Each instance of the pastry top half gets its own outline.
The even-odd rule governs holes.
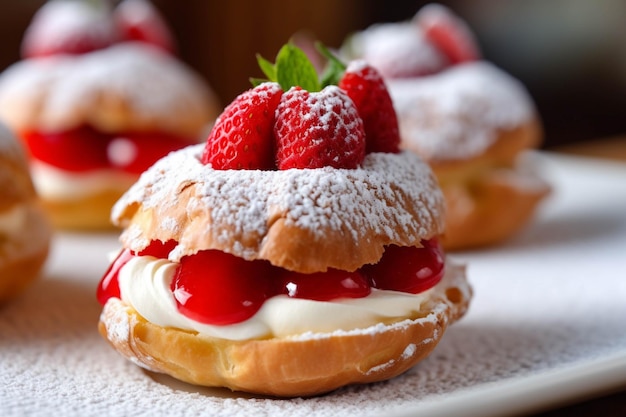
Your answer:
[[[204,249],[218,249],[248,260],[264,259],[276,266],[304,273],[324,271],[328,268],[351,270],[379,260],[386,245],[421,246],[421,240],[438,236],[444,230],[443,197],[432,171],[421,159],[407,152],[398,154],[382,153],[368,154],[359,169],[292,169],[280,171],[242,170],[215,170],[200,162],[201,144],[168,155],[148,170],[115,205],[112,211],[112,223],[125,228],[121,238],[125,247],[138,251],[144,248],[153,240],[175,240],[179,244],[170,254],[170,259],[176,260]]]
[[[543,138],[543,129],[534,101],[522,82],[485,59],[471,29],[462,18],[445,6],[432,3],[422,7],[410,20],[375,25],[353,35],[344,46],[345,53],[368,60],[384,76],[397,115],[402,148],[413,152],[424,158],[432,168],[444,192],[446,203],[446,232],[442,242],[447,249],[464,249],[496,243],[516,232],[531,219],[537,205],[549,193],[550,187],[520,156],[539,146]]]
[[[18,133],[26,130],[51,131],[64,131],[84,125],[89,125],[104,133],[122,131],[147,132],[163,132],[184,136],[196,137],[218,112],[217,101],[213,92],[195,72],[174,57],[147,44],[136,42],[124,42],[104,49],[81,55],[60,55],[22,60],[9,67],[0,77],[0,116]]]
[[[542,129],[533,100],[523,84],[512,76],[483,58],[478,43],[466,22],[445,6],[433,3],[422,7],[411,19],[400,22],[376,24],[352,35],[343,46],[345,55],[364,58],[380,71],[385,79],[397,113],[403,148],[416,152],[426,159],[436,170],[450,170],[464,164],[482,164],[486,161],[492,164],[511,165],[513,158],[522,150],[536,147],[542,139]]]
[[[480,158],[484,155],[499,154],[502,158],[509,159],[524,149],[536,147],[541,139],[541,132],[534,104],[525,87],[516,79],[486,61],[475,61],[454,66],[443,72],[426,77],[387,80],[387,84],[397,112],[403,139],[403,146],[416,152],[435,165],[452,164]],[[503,133],[513,131],[527,125],[527,134],[522,137],[503,137]]]

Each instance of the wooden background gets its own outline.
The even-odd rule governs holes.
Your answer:
[[[548,2],[541,0],[442,0],[468,21],[478,36],[486,58],[521,80],[526,85],[537,104],[546,130],[545,147],[626,133],[626,47],[622,46],[626,37],[626,2],[622,0],[552,0]],[[153,0],[172,28],[179,45],[181,58],[195,69],[209,82],[224,104],[249,87],[248,77],[261,75],[254,58],[257,52],[272,60],[280,47],[295,33],[303,30],[332,47],[338,47],[349,33],[365,28],[374,23],[409,19],[426,2],[417,0],[324,0],[308,1],[286,0]],[[19,59],[19,46],[23,32],[32,16],[45,0],[0,0],[0,71]]]

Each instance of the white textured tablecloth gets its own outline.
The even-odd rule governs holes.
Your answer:
[[[626,165],[544,154],[535,155],[540,169],[554,186],[554,193],[543,205],[535,222],[517,237],[499,248],[452,255],[468,263],[468,274],[476,294],[467,317],[450,328],[432,355],[409,372],[388,382],[345,388],[318,398],[284,400],[253,397],[218,389],[197,388],[143,370],[118,356],[98,334],[96,328],[100,307],[95,299],[95,286],[108,265],[107,253],[118,248],[117,235],[58,234],[43,277],[16,301],[0,308],[0,416],[42,415],[79,416],[107,416],[206,415],[217,416],[262,415],[329,416],[376,414],[410,414],[421,408],[439,416],[453,411],[467,415],[470,410],[489,410],[499,389],[508,388],[509,412],[526,411],[543,404],[524,384],[564,389],[579,395],[626,383]],[[615,359],[617,370],[603,362],[606,357]],[[591,371],[590,377],[578,371]],[[571,382],[579,378],[576,388]]]

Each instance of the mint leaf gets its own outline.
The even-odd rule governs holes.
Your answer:
[[[320,42],[315,43],[316,48],[328,61],[323,73],[322,72],[321,81],[322,87],[325,87],[329,85],[337,85],[341,79],[346,69],[346,65],[329,50],[328,51],[327,47]]]
[[[315,68],[304,52],[294,45],[289,43],[282,47],[277,56],[276,60],[275,71],[278,82],[284,91],[294,86],[299,86],[305,90],[312,92],[320,91],[321,88]]]
[[[264,58],[259,54],[256,55],[258,64],[264,74],[265,74],[269,81],[277,82],[276,71],[276,66],[269,61]]]
[[[249,80],[254,88],[261,84],[265,82],[267,82],[270,80],[264,79],[251,77]]]

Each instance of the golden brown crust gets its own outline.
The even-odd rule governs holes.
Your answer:
[[[126,132],[165,132],[183,137],[199,139],[204,129],[216,116],[221,109],[214,93],[199,76],[181,62],[144,44],[125,43],[87,54],[75,56],[58,56],[45,59],[33,59],[20,61],[7,69],[0,79],[0,116],[16,131],[62,131],[89,125],[105,133]]]
[[[404,372],[428,355],[435,347],[449,324],[457,320],[465,314],[471,297],[471,289],[466,280],[464,267],[453,266],[442,282],[436,286],[429,300],[424,303],[417,316],[388,325],[378,325],[368,329],[300,337],[242,341],[232,341],[214,338],[172,328],[164,328],[148,322],[131,307],[115,297],[106,303],[100,318],[99,331],[118,352],[135,363],[154,371],[168,374],[183,381],[199,385],[225,387],[238,391],[286,397],[315,395],[331,391],[345,385],[387,380]]]
[[[494,132],[498,139],[481,154],[464,159],[428,161],[439,181],[446,203],[446,231],[441,241],[445,249],[450,250],[468,249],[495,244],[513,235],[522,228],[531,220],[538,205],[550,192],[550,186],[536,176],[519,170],[519,159],[524,152],[537,146],[541,142],[542,131],[540,123],[536,118],[515,128]]]
[[[443,242],[446,249],[463,249],[496,243],[520,229],[531,218],[534,207],[547,193],[547,186],[536,181],[537,187],[532,191],[515,181],[497,179],[503,170],[516,170],[518,158],[524,151],[538,147],[543,137],[543,128],[531,96],[520,82],[486,61],[476,61],[453,66],[433,76],[404,80],[391,80],[390,89],[397,110],[402,142],[401,146],[423,157],[433,169],[446,196],[446,237]]]
[[[52,232],[44,212],[37,205],[32,205],[26,208],[28,212],[24,226],[18,234],[4,235],[0,231],[0,303],[10,300],[26,289],[38,276],[48,256],[50,241]]]
[[[41,203],[49,216],[53,226],[58,229],[71,230],[95,231],[102,230],[115,230],[109,219],[111,208],[123,193],[124,189],[116,190],[109,189],[85,197],[68,199],[57,200],[41,197]]]
[[[264,259],[279,267],[305,273],[317,272],[333,268],[350,271],[379,260],[386,245],[421,246],[421,240],[440,235],[443,231],[443,198],[434,175],[425,163],[410,153],[368,155],[361,170],[322,169],[318,170],[257,171],[224,171],[212,170],[198,161],[197,153],[202,147],[191,147],[165,157],[141,178],[114,207],[112,213],[112,223],[125,228],[121,238],[125,247],[138,251],[146,247],[151,240],[175,240],[179,245],[169,257],[175,259],[207,249],[221,250],[249,260]]]
[[[25,154],[20,144],[11,133],[4,126],[0,125],[0,216],[11,216],[4,219],[5,228],[0,228],[0,303],[12,298],[21,292],[36,278],[48,255],[51,230],[47,217],[38,203],[36,194],[29,173]]]
[[[511,236],[527,224],[533,216],[538,205],[550,191],[549,186],[540,179],[510,170],[493,170],[467,183],[450,183],[442,187],[446,201],[447,211],[446,232],[440,241],[446,250],[459,250],[495,244]]]
[[[217,115],[220,109],[217,97],[198,75],[180,61],[145,44],[135,43],[123,43],[87,54],[23,60],[9,67],[0,77],[0,117],[17,133],[23,136],[29,132],[45,131],[61,132],[88,125],[104,133],[142,133],[169,134],[186,141],[180,146],[201,141],[207,127]],[[84,196],[51,195],[43,184],[47,174],[34,169],[32,175],[45,207],[49,212],[56,228],[86,230],[112,229],[109,218],[111,208],[131,183],[125,183],[124,189],[116,179],[111,179],[108,189],[90,195],[88,190]],[[6,193],[26,188],[23,183]],[[113,175],[125,174],[120,170],[112,170]],[[74,184],[64,184],[66,189],[74,189]],[[6,202],[0,200],[0,208]],[[76,173],[66,172],[70,176]]]
[[[0,154],[0,213],[11,208],[15,205],[25,201],[31,200],[36,198],[35,191],[28,172],[28,168],[20,160],[11,158],[7,155]]]
[[[493,133],[497,139],[488,147],[481,152],[475,155],[461,159],[448,159],[428,160],[429,165],[433,168],[437,176],[441,181],[445,182],[451,177],[471,174],[471,172],[486,168],[506,166],[513,166],[517,158],[523,151],[536,148],[541,143],[542,133],[542,127],[537,117],[532,119],[516,127],[509,129],[495,129]],[[418,153],[416,149],[411,149]]]

